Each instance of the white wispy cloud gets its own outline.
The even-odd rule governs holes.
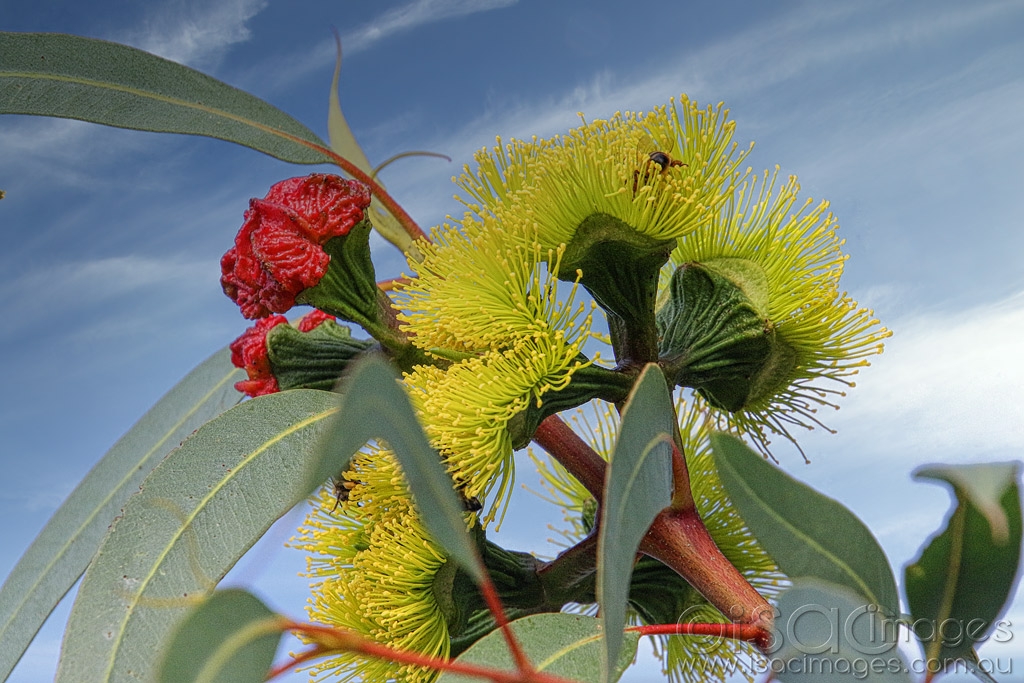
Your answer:
[[[941,310],[888,321],[896,333],[886,344],[886,350],[863,374],[863,380],[845,397],[835,422],[855,443],[864,438],[885,448],[876,456],[889,459],[898,454],[915,463],[927,454],[930,458],[955,457],[959,460],[990,460],[994,454],[1024,454],[1024,422],[1020,418],[1024,397],[1024,357],[1020,353],[1024,329],[1024,292],[997,302],[986,302],[967,310]]]
[[[515,4],[518,0],[414,0],[414,1],[383,13],[371,22],[343,35],[343,43],[346,53],[351,54],[364,50],[382,39],[434,22],[502,8]]]
[[[114,39],[171,60],[197,68],[212,68],[235,45],[250,39],[251,33],[246,23],[268,5],[266,0],[220,0],[208,2],[193,2],[185,0],[177,0],[160,5],[153,5],[142,26],[129,29]]]
[[[182,302],[193,302],[206,297],[209,291],[216,291],[217,265],[173,256],[157,258],[135,255],[125,255],[87,261],[50,263],[46,267],[29,271],[17,278],[0,283],[0,300],[5,301],[5,324],[0,332],[0,342],[16,338],[26,331],[35,330],[55,319],[83,312],[96,313],[99,317],[97,323],[102,325],[106,319],[116,316],[117,312],[104,307],[143,301],[152,318],[158,318],[165,313],[154,301],[167,299]]]
[[[516,4],[519,0],[413,0],[405,4],[382,13],[370,21],[353,29],[342,31],[340,37],[345,56],[350,56],[368,49],[382,40],[440,21],[503,8]],[[249,73],[241,75],[238,80],[242,84],[258,82],[263,92],[270,92],[277,88],[289,86],[297,80],[315,71],[324,69],[334,64],[336,57],[336,45],[333,38],[325,38],[311,47],[289,56],[276,55],[272,63],[260,65]]]
[[[495,94],[489,102],[480,102],[480,115],[431,139],[410,144],[449,154],[460,168],[480,146],[492,144],[497,132],[504,137],[551,136],[577,123],[575,112],[583,111],[591,118],[607,116],[618,110],[644,110],[682,92],[747,105],[736,139],[743,145],[764,129],[787,130],[792,127],[779,118],[792,115],[792,108],[775,101],[782,86],[795,87],[813,74],[827,73],[833,66],[870,58],[889,50],[940,43],[955,34],[1021,16],[1020,4],[1005,2],[974,3],[936,12],[891,12],[899,3],[881,2],[816,7],[814,12],[790,11],[697,49],[670,43],[662,47],[660,67],[645,66],[642,72],[604,70],[555,95],[531,96],[520,92]],[[864,92],[869,83],[852,81],[841,98],[814,105],[823,110],[821,121],[841,121],[843,135],[828,136],[835,145],[825,154],[818,148],[798,149],[802,172],[837,171],[868,154],[892,156],[892,150],[915,143],[924,150],[923,138],[930,135],[936,156],[945,144],[934,144],[956,134],[961,139],[991,126],[1004,126],[1020,108],[1022,81],[1006,62],[965,64],[932,85],[928,107],[908,110],[906,117],[879,122],[856,113],[872,110],[871,96],[908,100],[920,92],[876,93]],[[392,172],[390,185],[401,198],[406,190],[425,199],[414,207],[437,223],[451,207],[443,183],[430,183],[431,167],[407,165]],[[990,76],[998,65],[1011,81],[989,91],[1006,106],[990,106],[976,113],[970,129],[962,125],[970,102],[948,102],[948,93],[958,85],[977,82],[985,72]],[[395,141],[394,129],[386,120],[378,127]],[[373,130],[355,132],[362,140],[373,140]],[[879,28],[878,13],[887,12],[888,23]],[[1006,134],[1019,137],[1016,126],[1009,125]],[[813,100],[813,89],[804,94]],[[427,187],[435,198],[426,198]],[[772,106],[755,106],[762,101]]]

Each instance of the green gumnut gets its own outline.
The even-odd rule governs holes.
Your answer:
[[[667,298],[656,317],[660,339],[660,362],[667,375],[675,384],[696,389],[715,407],[732,412],[757,404],[776,390],[780,381],[787,379],[794,360],[793,351],[778,339],[771,322],[763,313],[767,304],[762,273],[756,265],[739,259],[722,259],[714,262],[684,264],[673,273]]]
[[[585,219],[578,227],[562,258],[559,279],[575,281],[578,272],[582,273],[581,283],[609,315],[613,343],[620,361],[632,361],[640,364],[655,361],[657,353],[657,332],[653,318],[660,270],[676,245],[676,240],[656,240],[640,233],[623,221],[606,214],[594,214]]]
[[[381,312],[377,297],[384,294],[377,289],[369,245],[369,236],[372,230],[370,221],[364,219],[346,234],[330,239],[322,247],[331,259],[328,269],[319,283],[301,292],[296,298],[296,302],[311,305],[340,319],[357,323],[372,333],[381,325]]]
[[[327,319],[309,332],[302,332],[290,325],[278,325],[271,329],[267,336],[268,356],[273,374],[281,390],[300,388],[331,390],[352,360],[376,344],[372,341],[352,338],[349,329]]]

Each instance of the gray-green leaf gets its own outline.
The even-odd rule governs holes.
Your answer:
[[[177,628],[159,666],[157,677],[158,683],[261,683],[266,680],[283,630],[282,619],[251,593],[240,589],[228,589],[216,592],[192,611]]]
[[[881,608],[887,616],[899,615],[898,595],[892,571],[884,552],[870,531],[856,516],[840,503],[797,481],[780,469],[772,465],[734,436],[723,433],[712,434],[711,442],[720,477],[730,500],[762,546],[785,574],[791,577],[814,577],[846,587]]]
[[[338,88],[342,59],[342,51],[340,41],[336,33],[337,55],[329,98],[328,121],[328,130],[331,149],[348,160],[368,175],[373,176],[374,170],[363,150],[356,140],[341,109]],[[409,253],[414,260],[422,260],[422,255],[411,237],[397,220],[383,206],[378,197],[373,197],[368,211],[372,225],[382,236],[397,247],[404,253]],[[383,186],[381,180],[375,179]]]
[[[6,679],[52,610],[80,576],[99,547],[112,520],[142,481],[170,450],[203,424],[237,403],[243,396],[233,388],[234,382],[244,378],[244,372],[231,365],[229,349],[224,348],[194,369],[152,407],[103,457],[83,479],[56,512],[15,566],[0,590],[0,680]]]
[[[587,616],[558,613],[533,615],[511,622],[511,629],[538,671],[576,681],[587,682],[599,680],[602,673],[602,631],[599,619]],[[457,662],[491,667],[514,672],[516,668],[502,634],[498,631],[494,631],[478,641],[458,658]],[[635,657],[639,637],[636,632],[625,633],[624,641],[609,680],[616,682]],[[436,683],[474,683],[483,679],[445,672]]]
[[[106,125],[138,130],[199,135],[230,141],[292,163],[313,164],[331,162],[325,143],[301,123],[264,101],[195,70],[132,47],[94,39],[62,34],[0,32],[0,114],[25,114],[78,119]]]
[[[865,606],[861,595],[842,586],[814,579],[795,579],[792,586],[780,595],[773,634],[771,670],[780,683],[831,683],[867,681],[877,683],[910,683],[909,670],[898,649],[898,624],[896,620],[886,618],[872,606]]]
[[[618,437],[607,472],[601,513],[598,549],[597,593],[603,627],[606,634],[606,648],[604,652],[605,682],[618,659],[626,618],[626,610],[633,567],[640,542],[657,515],[671,503],[672,483],[671,444],[675,426],[675,413],[666,381],[657,365],[649,364],[640,376],[624,409]]]
[[[946,482],[952,486],[956,497],[956,505],[944,529],[923,548],[917,560],[905,568],[905,589],[915,631],[923,644],[927,662],[944,666],[960,659],[973,662],[975,644],[986,639],[1016,586],[1022,539],[1022,518],[1019,485],[1019,462],[965,465],[935,465],[919,468],[914,477]]]
[[[57,681],[149,681],[155,674],[156,660],[176,625],[197,599],[204,597],[272,523],[309,495],[307,472],[314,466],[318,442],[336,409],[337,395],[316,390],[294,390],[249,400],[207,423],[162,461],[145,480],[140,491],[126,502],[123,514],[113,525],[83,579],[67,626],[58,672]]]

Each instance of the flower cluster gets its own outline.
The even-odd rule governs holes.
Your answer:
[[[532,405],[539,406],[545,394],[565,388],[576,371],[590,362],[581,355],[593,320],[582,305],[574,304],[575,285],[560,293],[557,280],[558,253],[547,253],[535,241],[525,245],[496,230],[497,223],[466,221],[461,231],[449,225],[434,231],[435,244],[425,245],[419,276],[400,289],[397,297],[407,312],[401,316],[415,343],[427,351],[453,361],[444,368],[424,364],[404,377],[425,428],[438,450],[448,455],[449,471],[466,496],[484,499],[493,491],[497,493],[483,522],[489,523],[507,503],[513,476],[512,456],[515,439],[509,424]],[[553,263],[545,269],[545,259]]]
[[[294,306],[296,295],[317,284],[327,271],[330,258],[321,247],[329,240],[346,234],[364,218],[364,212],[370,203],[370,190],[361,183],[326,174],[314,174],[304,178],[293,178],[275,184],[263,199],[252,199],[243,224],[236,237],[235,244],[221,259],[221,283],[226,294],[235,301],[246,318],[255,319],[285,312]]]
[[[702,519],[727,560],[764,596],[773,596],[784,579],[726,500],[708,451],[707,431],[712,424],[740,431],[766,449],[769,431],[791,438],[786,426],[818,424],[814,414],[836,392],[821,381],[847,382],[889,333],[837,288],[845,257],[826,203],[794,209],[799,188],[794,178],[777,188],[777,175],[752,176],[739,169],[748,152],[732,141],[735,126],[722,106],[702,108],[685,96],[651,112],[616,114],[546,140],[512,141],[478,153],[476,170],[467,169],[456,182],[468,195],[464,218],[433,229],[430,241],[416,244],[423,257],[389,295],[374,286],[365,215],[370,193],[361,184],[322,174],[284,181],[251,205],[234,246],[222,259],[223,288],[249,318],[262,318],[232,346],[233,360],[250,375],[238,388],[253,396],[293,386],[328,387],[348,362],[372,344],[352,340],[321,312],[294,331],[280,315],[296,303],[309,303],[363,326],[397,362],[418,417],[464,499],[482,504],[467,519],[483,531],[505,515],[514,476],[514,451],[527,445],[543,418],[599,397],[606,406],[624,401],[641,367],[657,362],[674,385],[692,390],[697,400],[677,406],[693,492]],[[383,644],[445,657],[453,644],[436,580],[448,558],[423,527],[393,455],[380,443],[361,452],[333,488],[324,487],[297,544],[311,552],[310,573],[317,581],[309,614],[318,621],[352,630]],[[637,564],[638,585],[658,585],[668,604],[632,599],[638,619],[655,620],[668,609],[684,608],[704,622],[726,619],[677,574],[650,557]],[[558,463],[537,462],[562,505],[574,511],[567,539],[574,542],[591,531],[596,503]],[[342,681],[432,680],[434,672],[341,655],[316,667],[318,675],[338,674]],[[697,639],[673,636],[663,641],[669,677],[681,683],[692,681]],[[730,641],[703,659],[704,671],[719,678],[748,646]],[[605,312],[615,366],[607,368],[594,348],[596,310]],[[608,457],[618,422],[601,409],[593,448]],[[329,377],[310,376],[296,359],[315,357]],[[329,287],[342,293],[333,299],[319,297]]]
[[[494,216],[511,232],[520,224],[535,226],[540,245],[550,249],[572,241],[579,226],[593,215],[607,215],[620,220],[640,234],[656,239],[678,238],[709,220],[712,210],[728,198],[740,174],[738,168],[745,155],[732,140],[735,126],[722,106],[701,108],[684,95],[678,105],[661,106],[648,113],[616,113],[611,119],[588,122],[564,135],[545,140],[514,140],[477,154],[477,171],[467,168],[457,182],[468,194],[467,206],[481,217]]]

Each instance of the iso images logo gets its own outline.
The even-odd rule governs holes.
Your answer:
[[[965,623],[959,620],[902,622],[892,615],[883,614],[878,607],[837,586],[804,581],[783,594],[774,613],[774,626],[767,658],[759,657],[754,648],[742,648],[748,656],[743,656],[734,645],[717,638],[704,638],[692,644],[723,666],[732,659],[733,665],[725,668],[750,674],[771,672],[773,679],[784,680],[792,676],[832,681],[865,680],[908,683],[911,674],[927,674],[975,671],[1005,675],[1012,672],[1012,660],[1007,657],[978,660],[969,665],[965,662],[922,658],[910,659],[898,648],[901,643],[909,644],[919,638],[924,642],[939,642],[946,648],[959,648],[987,641],[1004,644],[1012,639],[1011,624],[1004,620],[994,623],[976,620]],[[681,622],[707,621],[707,615],[699,607],[682,615]]]

